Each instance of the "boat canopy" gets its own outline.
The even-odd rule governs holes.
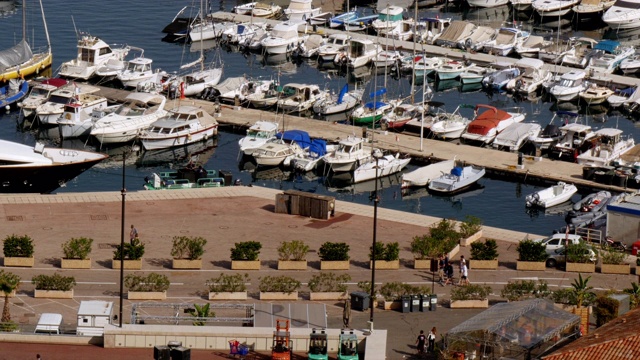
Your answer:
[[[307,132],[300,130],[290,130],[282,132],[276,134],[277,138],[281,139],[287,142],[295,142],[302,148],[308,148],[311,144],[311,140],[309,135]]]
[[[317,158],[321,157],[326,154],[326,141],[322,139],[313,139],[309,148],[309,152],[310,154],[313,158]]]
[[[614,4],[614,6],[629,9],[640,9],[640,3],[635,1],[619,0]]]
[[[17,44],[11,48],[0,51],[0,72],[4,72],[8,68],[22,64],[26,62],[32,58],[33,54],[31,49],[27,42],[23,39]]]
[[[476,25],[466,21],[455,20],[443,31],[442,35],[438,38],[438,42],[457,42],[467,38],[471,35],[476,28]]]
[[[603,40],[599,42],[594,46],[595,51],[596,50],[601,50],[609,53],[613,53],[617,49],[620,44],[618,41],[610,40]]]
[[[620,89],[616,89],[615,92],[616,94],[623,95],[631,96],[635,91],[637,89],[634,87],[627,87],[629,88]]]
[[[510,114],[502,110],[486,105],[476,105],[476,111],[480,108],[485,108],[486,110],[477,116],[468,126],[468,132],[474,134],[482,135],[486,135],[490,130],[497,127],[500,122],[507,119],[511,117]]]
[[[376,101],[378,102],[369,102],[364,105],[365,108],[368,109],[378,109],[382,107],[388,105],[384,102],[382,102]]]

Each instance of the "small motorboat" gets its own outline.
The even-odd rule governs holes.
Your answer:
[[[611,108],[616,108],[624,105],[633,104],[636,100],[640,98],[640,91],[638,91],[638,87],[634,86],[635,87],[630,87],[622,89],[615,90],[613,95],[609,96],[606,100]]]
[[[294,50],[293,55],[295,56],[299,56],[303,58],[310,58],[314,57],[318,55],[320,49],[324,44],[325,39],[322,36],[313,34],[309,36],[305,41],[299,44],[297,49]]]
[[[525,116],[521,108],[515,108],[510,112],[487,105],[476,105],[474,112],[479,113],[468,126],[466,130],[461,136],[466,142],[470,142],[479,143],[481,146],[489,144],[495,139],[495,137],[512,124],[522,122]],[[479,109],[485,109],[480,114]]]
[[[466,71],[473,64],[467,60],[463,59],[462,61],[450,61],[446,62],[436,70],[438,80],[448,80],[457,78],[461,73]]]
[[[255,160],[258,166],[272,167],[282,165],[286,167],[291,166],[293,159],[301,156],[310,145],[311,141],[308,133],[298,130],[289,130],[277,135],[278,139],[274,141],[268,142],[254,150],[251,154]]]
[[[130,60],[124,70],[116,74],[116,78],[123,84],[125,88],[136,88],[139,83],[155,78],[155,81],[159,81],[167,73],[163,71],[153,71],[152,66],[153,60],[151,59],[140,56]]]
[[[321,139],[313,139],[308,149],[303,153],[299,155],[292,159],[292,167],[296,170],[303,172],[307,172],[312,171],[316,169],[318,163],[322,160],[323,156],[329,152],[335,151],[337,147],[336,145],[327,145],[325,140]]]
[[[550,89],[550,93],[558,102],[575,100],[579,97],[579,93],[585,90],[587,87],[585,80],[586,74],[584,71],[573,70],[562,75],[559,82]]]
[[[496,91],[502,90],[506,87],[508,83],[520,75],[520,68],[512,66],[512,64],[496,64],[499,69],[485,75],[482,81],[483,87]]]
[[[126,57],[131,48],[127,46],[117,47],[111,47],[106,43],[100,39],[89,35],[84,35],[77,41],[77,57],[61,64],[58,76],[65,78],[87,80],[93,77],[97,69],[111,59],[115,59],[121,61]]]
[[[636,53],[636,54],[626,58],[620,62],[619,67],[621,71],[622,71],[624,75],[632,75],[637,74],[640,70],[640,54]]]
[[[330,21],[333,17],[334,14],[330,12],[324,12],[317,15],[308,18],[307,21],[310,25],[325,25],[330,22]]]
[[[33,116],[38,106],[46,102],[49,98],[52,92],[63,86],[68,84],[67,80],[59,78],[50,78],[38,83],[34,83],[28,95],[21,100],[17,105],[22,109],[23,116],[26,118]]]
[[[614,94],[614,91],[609,88],[605,86],[600,86],[592,82],[585,90],[579,93],[579,97],[585,102],[589,105],[595,105],[604,103],[608,97]]]
[[[617,159],[622,155],[631,150],[635,145],[634,139],[630,137],[623,139],[622,135],[623,131],[619,129],[611,128],[603,128],[595,131],[595,138],[598,139],[596,145],[585,152],[578,155],[576,160],[578,164],[593,166],[607,166],[613,161]]]
[[[454,167],[455,160],[445,160],[424,166],[407,173],[404,173],[401,178],[401,188],[418,187],[423,187],[428,185],[433,179],[437,178]]]
[[[498,149],[502,149],[510,151],[518,151],[530,137],[537,137],[541,130],[541,126],[536,123],[513,123],[503,130],[501,133],[497,135],[492,144],[493,148]]]
[[[494,39],[488,42],[483,45],[483,51],[486,53],[493,54],[499,56],[506,56],[513,52],[515,47],[523,43],[530,35],[530,33],[516,28],[501,28]]]
[[[562,135],[561,139],[552,147],[548,158],[554,158],[571,161],[575,161],[577,157],[587,146],[586,144],[591,142],[591,139],[595,137],[595,133],[590,125],[575,123],[570,123],[559,128]]]
[[[258,3],[256,2],[252,2],[248,3],[239,5],[233,7],[232,12],[241,15],[250,15],[255,7]]]
[[[283,96],[280,100],[277,101],[277,107],[282,110],[288,113],[301,113],[309,109],[319,100],[328,97],[327,91],[320,90],[317,85],[312,85],[291,83],[284,86],[282,90]]]
[[[586,67],[586,71],[591,73],[610,74],[617,70],[621,62],[635,53],[635,48],[631,46],[622,46],[619,42],[611,40],[602,40],[596,44],[589,55],[588,63]]]
[[[481,83],[485,75],[490,69],[476,65],[472,65],[459,75],[460,81],[462,84],[466,84]]]
[[[431,133],[436,137],[444,140],[451,139],[458,139],[466,129],[471,120],[462,116],[459,112],[459,108],[469,108],[474,109],[473,105],[460,104],[453,113],[442,112],[436,113],[436,118],[430,128]]]
[[[389,50],[390,51],[382,51],[377,54],[372,60],[372,62],[375,67],[390,67],[398,63],[403,57],[401,53],[397,51],[393,51]]]
[[[357,17],[358,19],[358,14],[355,10],[347,12],[346,12],[333,17],[329,20],[329,24],[330,28],[338,28],[343,27],[345,22],[351,21],[356,19]]]
[[[542,48],[550,46],[554,41],[546,39],[542,36],[531,35],[524,41],[515,45],[514,50],[523,58],[538,58],[539,53]]]
[[[425,110],[421,107],[410,104],[399,104],[393,108],[393,110],[383,116],[381,120],[381,128],[384,130],[391,129],[395,129],[399,130],[409,121],[416,118],[420,117],[422,112]]]
[[[400,158],[398,153],[395,155],[385,155],[379,158],[373,157],[368,161],[363,163],[354,170],[353,178],[353,182],[357,183],[382,177],[391,175],[402,171],[410,161],[410,158]]]
[[[203,188],[229,186],[232,185],[231,172],[226,172],[214,170],[208,170],[190,163],[185,167],[170,171],[166,171],[152,174],[151,177],[145,177],[144,190],[179,189]]]
[[[337,33],[339,34],[332,34],[328,37],[323,45],[319,47],[317,52],[318,58],[320,62],[332,62],[336,57],[336,55],[346,50],[347,47],[352,36],[345,34]]]
[[[431,181],[428,186],[429,190],[437,193],[452,194],[463,191],[473,185],[485,175],[485,167],[468,166],[464,166],[460,163],[456,163],[449,173],[446,173]]]
[[[525,201],[527,207],[534,207],[534,206],[546,208],[561,204],[571,199],[571,198],[577,191],[577,187],[573,184],[568,184],[564,182],[558,182],[557,184],[547,188],[526,196]]]
[[[375,30],[378,35],[384,35],[389,31],[393,29],[402,22],[403,18],[402,14],[404,10],[401,6],[388,6],[378,11],[378,18],[372,22],[371,26]]]
[[[350,136],[345,139],[340,140],[338,148],[333,153],[328,153],[323,157],[325,164],[327,164],[334,173],[352,171],[356,165],[370,159],[372,151],[371,147],[364,147],[365,139],[354,136]]]
[[[526,58],[525,59],[521,59],[516,62],[515,67],[519,69],[520,75],[516,77],[507,83],[506,87],[508,90],[517,92],[523,94],[528,94],[536,92],[541,87],[543,83],[551,78],[551,72],[545,69],[543,60]]]
[[[29,90],[29,84],[26,80],[16,79],[11,79],[7,85],[0,87],[0,108],[4,108],[9,109],[12,105],[16,103],[22,99],[28,94]]]
[[[254,17],[271,18],[275,17],[280,14],[282,10],[281,6],[272,3],[268,4],[258,2],[260,3],[256,3],[251,13]]]
[[[441,36],[442,36],[452,23],[452,18],[441,18],[437,16],[434,18],[430,17],[421,19],[415,26],[415,30],[416,34],[414,34],[415,41],[421,43],[432,44],[436,43]]]
[[[548,150],[554,147],[557,142],[563,137],[563,134],[558,126],[554,124],[555,117],[560,117],[564,120],[563,123],[575,122],[575,120],[579,115],[576,113],[564,111],[557,111],[551,120],[537,136],[530,136],[528,140],[531,143],[538,149],[543,150]]]
[[[605,217],[607,213],[606,206],[613,198],[617,198],[617,196],[614,197],[609,191],[600,191],[588,195],[573,205],[573,210],[569,211],[565,217],[566,224],[574,228],[587,226],[600,218]]]
[[[240,151],[248,155],[255,149],[276,138],[276,134],[278,131],[278,124],[273,122],[263,121],[258,121],[249,127],[245,136],[238,141]]]

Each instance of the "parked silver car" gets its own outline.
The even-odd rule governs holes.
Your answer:
[[[565,253],[565,249],[564,247],[556,249],[553,254],[549,255],[546,261],[546,267],[555,267],[559,264],[564,264],[566,259]],[[591,248],[587,248],[583,250],[585,251],[589,257],[589,261],[593,263],[597,262],[597,255]]]

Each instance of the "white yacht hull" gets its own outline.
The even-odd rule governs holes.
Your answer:
[[[214,127],[212,127],[204,130],[196,132],[179,136],[175,136],[170,138],[160,138],[156,139],[147,137],[141,139],[142,144],[145,150],[155,150],[162,149],[179,146],[182,146],[206,140],[215,135]]]

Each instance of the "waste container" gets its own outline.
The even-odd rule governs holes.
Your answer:
[[[429,311],[436,311],[437,301],[437,296],[436,294],[432,294],[428,297],[430,297],[430,302]]]
[[[632,255],[637,256],[640,251],[640,239],[632,244]]]
[[[401,296],[401,312],[404,313],[411,312],[411,301],[412,299],[410,295],[405,295]]]
[[[421,312],[425,312],[428,311],[430,304],[430,299],[429,295],[425,295],[423,294],[421,295],[420,296],[420,307],[419,311]]]
[[[420,311],[420,306],[421,300],[420,295],[411,295],[411,312],[416,312]]]
[[[351,309],[354,310],[361,311],[365,311],[369,309],[370,303],[370,295],[364,292],[353,292],[349,295],[351,295]]]

